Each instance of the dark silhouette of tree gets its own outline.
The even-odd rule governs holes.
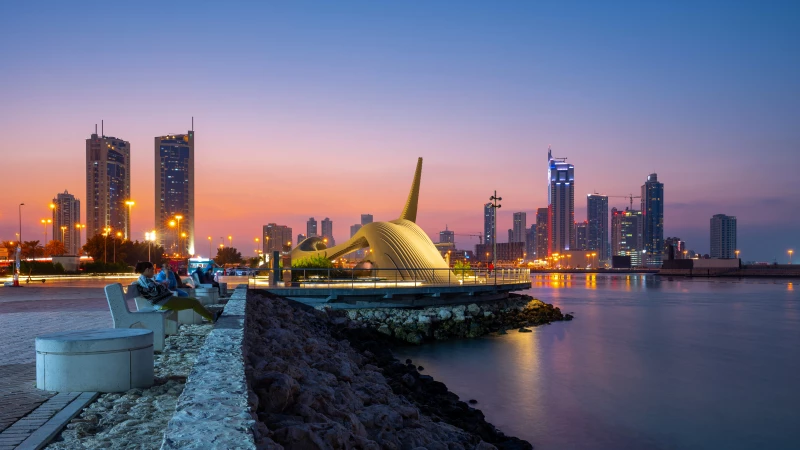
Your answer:
[[[106,236],[99,234],[90,238],[82,249],[97,262],[102,263],[105,255],[107,263],[111,263],[114,259],[114,255],[116,252],[116,262],[123,262],[128,265],[133,266],[138,262],[148,260],[148,243],[137,241],[125,241],[115,236]],[[150,248],[150,261],[157,265],[162,263],[164,259],[164,248],[153,244]]]
[[[221,266],[225,264],[237,264],[243,262],[242,254],[235,248],[231,247],[225,247],[217,249],[217,254],[214,259],[217,264]]]
[[[16,241],[3,241],[0,245],[1,246],[5,248],[8,252],[8,257],[9,259],[13,259],[15,258],[15,254],[18,244]]]
[[[46,256],[60,256],[66,254],[66,249],[62,241],[56,240],[50,240],[45,247],[44,251]]]
[[[22,245],[22,253],[21,257],[27,259],[44,256],[43,248],[39,245],[41,241],[37,240],[33,241],[24,241]]]

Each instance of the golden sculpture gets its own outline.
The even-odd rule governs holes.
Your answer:
[[[364,225],[352,238],[342,244],[326,248],[320,237],[312,237],[305,240],[291,251],[292,260],[314,256],[321,256],[332,260],[365,247],[370,249],[366,259],[370,260],[376,268],[376,276],[392,280],[419,281],[434,283],[446,283],[456,279],[429,237],[416,223],[422,164],[422,158],[419,158],[410,192],[404,208],[399,218],[388,222],[375,222]]]

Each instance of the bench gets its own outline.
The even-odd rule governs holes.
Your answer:
[[[150,388],[154,382],[154,334],[150,329],[104,329],[60,332],[38,336],[35,341],[36,355],[36,385],[38,389],[62,392],[122,392],[135,388]]]
[[[196,273],[192,273],[191,278],[195,286],[195,291],[196,297],[204,305],[214,304],[218,303],[220,290],[211,284],[200,283]]]
[[[174,311],[177,313],[177,320],[178,324],[201,324],[203,320],[202,316],[201,316],[192,310],[182,310],[178,311]],[[138,312],[160,312],[159,310],[155,310],[153,304],[148,300],[140,296],[133,297]],[[136,292],[136,285],[135,283],[128,286],[128,291]],[[189,296],[193,296],[193,289],[186,289]]]
[[[177,334],[177,315],[175,311],[159,311],[133,312],[128,309],[127,301],[138,297],[138,290],[129,288],[128,292],[124,292],[121,284],[115,283],[106,286],[104,289],[111,313],[114,328],[145,328],[153,331],[153,345],[156,352],[163,352],[165,336],[169,334]]]

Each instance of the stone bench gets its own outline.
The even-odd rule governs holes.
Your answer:
[[[137,289],[129,289],[126,293],[118,282],[106,286],[104,289],[111,313],[114,328],[145,328],[153,331],[153,345],[156,352],[163,352],[165,335],[177,333],[177,314],[173,311],[159,311],[135,312],[128,309],[127,300],[134,300],[138,295]]]
[[[104,329],[61,332],[38,336],[35,341],[36,357],[36,385],[38,389],[62,392],[121,392],[136,388],[148,388],[154,384],[154,361],[153,334],[152,330],[124,328],[126,329]]]

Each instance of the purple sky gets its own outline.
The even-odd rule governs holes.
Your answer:
[[[0,148],[5,183],[0,191],[0,239],[16,239],[17,205],[23,201],[23,236],[43,238],[39,220],[49,214],[48,201],[66,188],[84,202],[84,141],[103,118],[106,133],[132,142],[133,237],[153,228],[153,136],[186,131],[195,116],[198,246],[202,252],[205,237],[234,235],[234,246],[249,254],[263,224],[274,221],[304,233],[306,218],[332,218],[336,240],[343,241],[361,213],[373,213],[376,220],[394,220],[403,207],[418,155],[424,158],[419,224],[435,239],[446,223],[459,234],[482,231],[482,206],[495,188],[504,199],[497,230],[503,242],[514,211],[527,211],[530,226],[535,208],[546,206],[546,146],[576,166],[576,220],[585,219],[585,194],[637,195],[648,173],[656,172],[665,186],[665,236],[680,236],[695,250],[708,253],[709,218],[717,212],[737,216],[743,259],[786,262],[786,249],[799,247],[800,200],[796,193],[800,156],[800,10],[797,2],[670,2],[663,4],[584,2],[405,2],[393,4],[365,2],[253,4],[142,3],[119,5],[104,3],[6,4],[0,16]],[[470,248],[475,239],[457,238],[460,247]],[[627,200],[614,197],[610,206],[625,207]]]

